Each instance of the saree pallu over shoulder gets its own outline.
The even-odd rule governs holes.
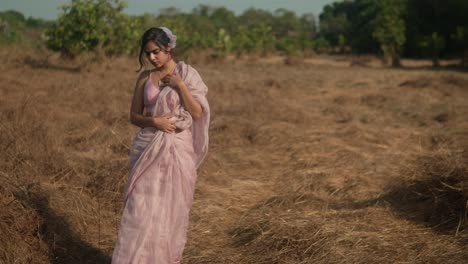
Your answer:
[[[200,166],[206,155],[208,150],[208,135],[210,116],[210,108],[206,96],[208,92],[208,88],[203,81],[200,76],[198,72],[192,67],[182,62],[181,75],[184,81],[187,85],[191,93],[195,99],[199,102],[203,109],[202,115],[200,119],[194,120],[191,129],[193,140],[194,150],[196,155],[196,159],[195,161],[197,168]]]
[[[210,109],[206,96],[208,89],[195,69],[181,61],[176,68],[176,72],[186,84],[194,98],[199,102],[203,109],[203,113],[201,118],[194,120],[184,108],[177,91],[169,87],[164,88],[159,94],[152,115],[156,116],[171,113],[178,129],[183,132],[172,134],[163,133],[155,128],[144,128],[139,131],[134,140],[130,149],[129,170],[129,177],[125,192],[125,202],[119,234],[113,254],[112,264],[146,263],[171,264],[180,262],[185,244],[190,210],[193,200],[193,195],[197,176],[196,171],[205,157],[208,149],[208,129],[210,118]]]

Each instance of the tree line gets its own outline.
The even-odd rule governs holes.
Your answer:
[[[130,54],[134,53],[138,47],[138,38],[146,28],[160,25],[170,28],[178,37],[179,53],[195,49],[200,50],[211,49],[215,55],[220,57],[235,53],[255,53],[265,55],[275,52],[281,52],[290,55],[301,55],[305,52],[310,52],[318,47],[314,37],[317,31],[315,18],[311,13],[298,16],[293,12],[285,9],[281,9],[271,12],[260,9],[249,9],[239,15],[223,7],[217,7],[205,5],[199,5],[189,13],[183,13],[175,8],[166,8],[161,10],[156,14],[147,13],[139,16],[129,16],[122,13],[127,3],[119,0],[74,0],[68,5],[62,6],[62,12],[57,21],[46,31],[48,47],[71,55],[83,52],[98,50],[108,55]]]
[[[338,2],[325,6],[320,16],[320,35],[324,36],[332,46],[348,46],[355,53],[379,53],[392,60],[392,64],[398,66],[400,56],[415,58],[432,58],[435,67],[439,64],[439,58],[467,57],[468,48],[468,0],[355,0]]]
[[[156,13],[148,13],[136,16],[131,16],[124,13],[127,3],[121,0],[73,0],[68,4],[61,5],[61,12],[56,21],[45,21],[38,19],[24,17],[21,13],[14,11],[0,12],[0,42],[17,41],[20,35],[16,33],[32,28],[42,32],[41,39],[47,48],[60,51],[65,55],[74,56],[87,52],[95,52],[109,56],[128,54],[135,54],[138,48],[138,39],[146,28],[158,25],[169,27],[178,35],[178,50],[183,53],[192,50],[211,50],[215,56],[222,57],[231,54],[253,53],[263,55],[278,53],[294,56],[301,56],[317,53],[333,53],[378,54],[396,66],[400,65],[400,57],[431,58],[437,67],[440,58],[466,57],[468,52],[468,0],[369,0],[339,1],[326,5],[317,18],[310,12],[299,16],[295,12],[282,8],[272,11],[251,8],[238,15],[224,7],[200,5],[188,13],[184,13],[173,7],[163,9]]]
[[[22,13],[14,10],[9,10],[7,11],[0,12],[0,44],[26,44],[36,46],[33,42],[44,32],[46,28],[52,24],[52,22],[41,19],[30,17],[26,18]]]

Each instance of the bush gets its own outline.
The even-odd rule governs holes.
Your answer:
[[[234,41],[233,39],[234,48],[239,52],[256,52],[260,53],[265,54],[275,49],[275,42],[276,40],[272,32],[272,28],[264,24],[261,24],[255,27],[249,27],[242,25],[238,26],[237,31],[234,35]]]
[[[315,42],[315,49],[318,53],[322,53],[330,51],[331,47],[329,41],[322,36],[323,37],[318,38]]]
[[[26,21],[26,20],[23,14],[17,11],[13,10],[10,10],[6,11],[0,12],[0,19],[5,21],[9,22],[11,26],[23,26]]]
[[[276,46],[277,50],[284,52],[287,56],[295,57],[299,57],[302,56],[302,52],[303,48],[300,42],[300,39],[293,37],[288,36],[278,40]]]
[[[84,52],[91,52],[104,53],[108,55],[130,54],[138,48],[137,40],[141,32],[138,31],[138,19],[129,17],[121,12],[127,6],[126,2],[118,0],[72,0],[71,4],[62,6],[63,13],[59,16],[58,20],[54,23],[46,30],[47,42],[47,46],[53,50],[60,51],[65,55],[69,55],[73,57]]]
[[[19,34],[17,30],[11,26],[9,22],[4,20],[0,18],[0,43],[3,44],[9,44],[20,43],[23,39],[21,34]]]

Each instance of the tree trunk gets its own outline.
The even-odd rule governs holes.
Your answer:
[[[440,62],[438,56],[433,56],[432,60],[433,64],[433,67],[440,67]]]
[[[468,68],[468,48],[466,51],[465,49],[464,55],[462,59],[462,67]]]
[[[392,55],[392,67],[401,67],[402,65],[401,66],[401,61],[400,56],[398,52],[394,51]]]

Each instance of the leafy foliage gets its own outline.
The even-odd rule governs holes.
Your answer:
[[[377,3],[380,11],[373,22],[375,28],[372,36],[378,41],[385,57],[392,57],[392,66],[400,66],[400,56],[402,47],[406,40],[405,35],[405,23],[404,19],[405,5],[404,0],[383,0]]]
[[[31,45],[35,47],[40,47],[42,42],[41,38],[41,34],[45,28],[49,25],[49,22],[42,19],[33,18],[31,17],[27,18],[21,13],[17,11],[11,10],[0,12],[0,44],[12,44]]]
[[[73,0],[69,5],[62,5],[62,12],[57,21],[46,32],[48,39],[47,43],[48,47],[54,50],[59,50],[66,54],[73,56],[85,52],[93,51],[102,52],[108,55],[123,54],[129,54],[135,50],[137,46],[137,40],[140,34],[137,20],[126,15],[122,11],[126,6],[126,2],[117,0]]]
[[[398,64],[399,55],[410,57],[419,57],[432,58],[436,66],[439,57],[443,56],[447,57],[460,56],[468,52],[468,15],[468,1],[463,0],[355,0],[337,2],[325,6],[320,17],[320,37],[324,38],[333,46],[340,46],[340,36],[344,37],[346,45],[350,45],[353,51],[357,53],[377,53],[382,52],[393,60],[394,64]]]
[[[123,14],[127,4],[122,0],[73,0],[68,4],[61,6],[62,12],[56,21],[52,22],[26,17],[17,11],[0,12],[0,43],[15,43],[22,42],[28,30],[35,29],[38,33],[46,27],[47,47],[72,56],[88,52],[107,55],[134,54],[138,48],[139,37],[146,29],[156,26],[167,26],[178,36],[178,52],[182,54],[189,50],[212,50],[216,56],[226,56],[230,54],[253,53],[266,54],[277,52],[291,56],[299,56],[316,52],[342,52],[383,54],[386,58],[391,58],[394,65],[398,65],[400,56],[410,57],[431,58],[436,66],[440,57],[468,56],[468,0],[369,0],[337,1],[326,6],[318,17],[320,22],[319,27],[314,14],[308,13],[298,16],[292,11],[282,8],[273,11],[251,8],[238,15],[224,7],[200,5],[193,9],[191,13],[182,13],[175,7],[164,8],[157,12],[134,16]]]

